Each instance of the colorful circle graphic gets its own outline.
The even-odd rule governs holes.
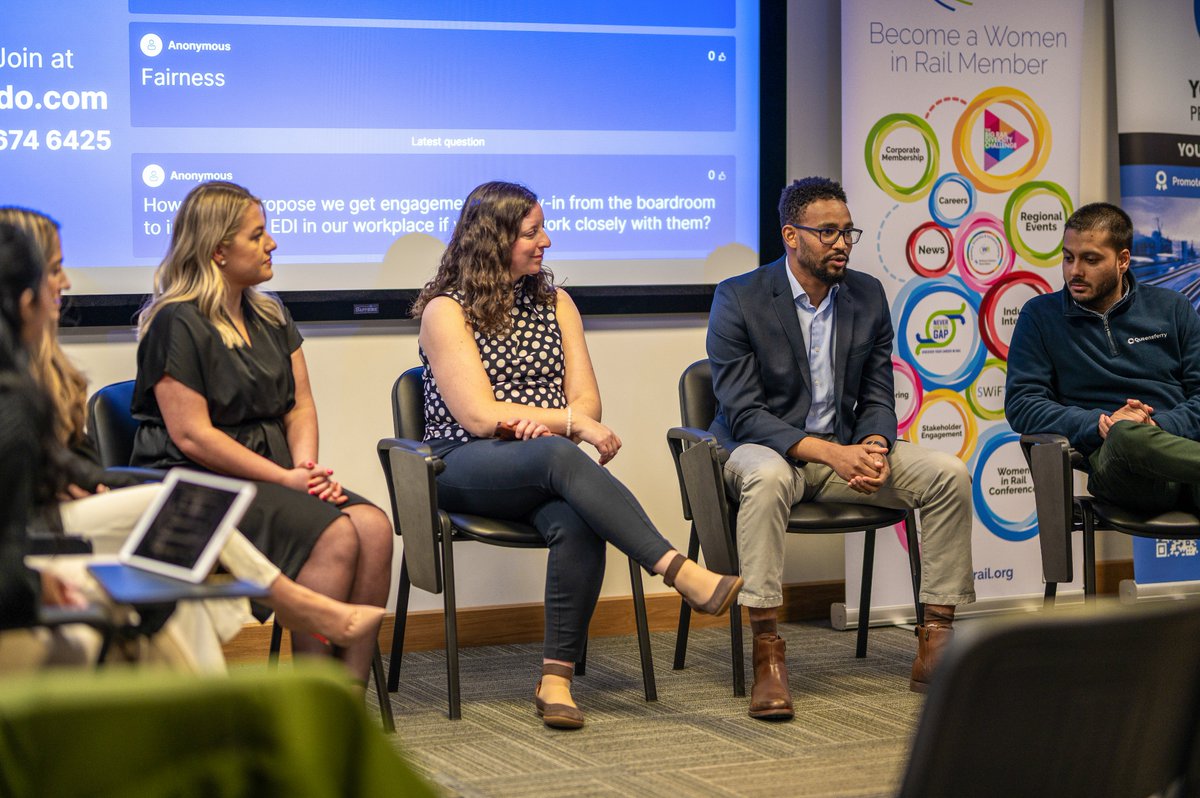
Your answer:
[[[988,358],[980,373],[965,392],[966,401],[974,414],[981,419],[992,421],[1004,419],[1004,383],[1006,375],[1006,362],[995,358]],[[998,375],[999,383],[995,383]],[[988,406],[989,401],[994,406]],[[994,374],[997,369],[999,374]]]
[[[954,391],[946,389],[938,389],[925,394],[920,409],[904,436],[907,441],[938,448],[936,441],[942,438],[956,439],[960,442],[957,451],[951,452],[961,459],[967,459],[975,445],[977,434],[975,417],[963,396]],[[959,422],[935,424],[927,428],[922,425],[922,421],[932,410],[939,412],[946,408],[951,409]]]
[[[891,360],[893,369],[895,401],[898,419],[898,432],[902,434],[908,429],[920,409],[923,398],[923,388],[919,377],[911,365],[894,355]]]
[[[958,120],[953,135],[955,146],[952,154],[959,172],[968,177],[979,190],[991,193],[999,193],[1011,190],[1042,171],[1049,157],[1052,137],[1049,122],[1044,112],[1026,93],[1012,87],[994,87],[983,92],[970,102]],[[993,175],[980,165],[974,154],[970,138],[979,117],[993,104],[1002,104],[1013,108],[1024,118],[1031,132],[1032,153],[1024,166],[1011,173]]]
[[[948,228],[957,227],[974,209],[976,198],[975,189],[971,182],[961,174],[950,172],[941,176],[935,183],[931,191],[929,201],[929,209],[931,217],[941,225]],[[966,195],[965,200],[947,197],[941,192],[946,185],[961,187]],[[961,212],[951,215],[944,214],[942,206],[947,204],[962,204]]]
[[[935,221],[929,221],[918,226],[910,234],[906,243],[906,259],[911,269],[920,276],[930,278],[940,277],[946,274],[952,269],[954,262],[954,241],[950,231]],[[940,254],[922,251],[926,249],[936,249],[939,243],[945,247],[945,257],[941,258]],[[927,262],[929,254],[932,254],[933,266]],[[932,245],[928,243],[931,238],[938,242]]]
[[[1032,481],[1027,469],[1020,468],[1006,469],[1008,476],[1001,472],[999,485],[993,484],[996,480],[988,479],[989,461],[1006,446],[1019,445],[1019,436],[1004,424],[987,430],[979,439],[977,452],[972,469],[972,485],[973,505],[978,516],[988,530],[1003,540],[1014,542],[1028,540],[1037,534],[1036,512],[1034,508]],[[1029,507],[1028,515],[1016,520],[1011,520],[997,512],[996,505],[1002,503],[1021,508]],[[1010,460],[1019,461],[1019,457],[1010,456]],[[1010,496],[1014,501],[1006,501]]]
[[[938,141],[932,127],[919,116],[903,113],[894,113],[881,118],[871,129],[865,143],[865,157],[867,170],[875,184],[888,195],[899,202],[911,202],[922,198],[930,189],[938,168],[940,153]],[[886,174],[883,168],[883,148],[885,139],[898,129],[911,129],[919,133],[925,143],[925,170],[914,184],[906,186],[895,183]]]
[[[1001,308],[1004,295],[1011,289],[1018,286],[1029,286],[1037,294],[1051,293],[1051,287],[1040,275],[1030,272],[1018,271],[1009,273],[995,282],[988,290],[981,302],[979,315],[981,336],[988,350],[1001,360],[1007,360],[1009,347],[1001,333],[1001,327],[1004,322],[1003,317],[997,317],[997,310]],[[1011,317],[1014,325],[1015,317]]]
[[[1004,229],[1008,240],[1017,254],[1034,266],[1049,267],[1056,265],[1061,261],[1062,249],[1061,236],[1055,236],[1056,244],[1048,251],[1033,250],[1021,237],[1020,227],[1016,222],[1025,204],[1031,199],[1041,196],[1049,196],[1058,200],[1061,205],[1062,213],[1061,220],[1063,224],[1074,210],[1069,194],[1058,184],[1048,181],[1033,181],[1021,185],[1010,194],[1004,213]]]
[[[982,369],[986,351],[979,337],[974,334],[979,312],[979,295],[954,275],[927,281],[911,281],[905,285],[895,304],[901,308],[896,325],[896,345],[899,356],[914,367],[925,389],[946,388],[956,391],[968,386]],[[924,301],[935,297],[939,300],[928,304]]]
[[[1011,270],[1015,262],[1015,253],[1004,234],[1004,227],[1000,220],[990,214],[979,213],[966,220],[958,231],[955,258],[959,272],[968,286],[981,293]]]

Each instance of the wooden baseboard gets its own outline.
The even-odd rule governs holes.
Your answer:
[[[1129,559],[1101,561],[1096,564],[1096,586],[1098,595],[1118,595],[1120,581],[1124,579],[1133,579],[1133,559]]]
[[[463,647],[535,642],[543,638],[543,608],[541,602],[460,609],[457,614],[459,645]],[[783,621],[829,619],[831,603],[845,600],[844,580],[825,581],[784,585]],[[598,603],[589,631],[591,637],[630,635],[636,632],[631,596],[602,598]],[[427,610],[407,614],[405,651],[441,650],[445,645],[443,611]],[[224,648],[227,661],[234,663],[265,662],[271,637],[271,625],[250,624]],[[645,597],[650,631],[670,631],[677,628],[680,604],[680,597],[671,591]],[[1101,561],[1097,566],[1097,589],[1099,594],[1117,594],[1120,580],[1132,578],[1132,560]],[[394,626],[394,613],[385,616],[379,637],[381,651],[390,652]],[[691,628],[706,628],[728,625],[727,618],[715,618],[692,613]],[[290,642],[285,634],[282,659],[290,659]],[[749,622],[743,607],[743,622]]]
[[[460,609],[457,614],[457,628],[460,647],[532,642],[543,638],[543,607],[541,602]],[[789,621],[829,618],[831,603],[844,600],[844,580],[785,585],[782,620]],[[589,629],[589,637],[633,635],[636,631],[631,596],[603,598],[599,601]],[[438,609],[408,613],[405,637],[405,651],[441,650],[445,644],[443,612]],[[238,636],[224,647],[226,659],[231,663],[265,662],[270,643],[271,625],[247,624]],[[677,628],[681,600],[676,592],[652,594],[645,598],[650,631],[669,631]],[[385,616],[379,637],[381,651],[390,652],[395,618],[391,612]],[[727,626],[729,619],[691,614],[691,628]],[[290,641],[285,634],[281,659],[290,659]],[[743,622],[749,623],[743,607]]]

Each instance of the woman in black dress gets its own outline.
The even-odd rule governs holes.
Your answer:
[[[256,289],[272,276],[271,254],[277,245],[266,229],[262,202],[237,184],[215,181],[198,185],[186,197],[175,218],[170,249],[156,272],[153,294],[140,314],[137,381],[131,410],[141,423],[136,437],[132,465],[161,468],[187,465],[258,482],[257,498],[240,527],[257,548],[297,582],[335,599],[384,606],[391,574],[392,536],[391,524],[380,509],[342,487],[319,461],[317,416],[298,330],[279,300]],[[372,638],[346,650],[345,659],[352,672],[366,677],[374,650]],[[296,651],[317,652],[321,644],[307,637],[293,636]]]

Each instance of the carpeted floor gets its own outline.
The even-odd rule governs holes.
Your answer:
[[[540,644],[461,649],[462,721],[447,720],[444,653],[424,652],[406,655],[398,693],[392,694],[397,726],[397,742],[411,762],[447,795],[478,796],[810,796],[872,796],[893,794],[903,773],[910,737],[919,714],[921,697],[908,691],[908,673],[917,644],[910,630],[892,628],[871,629],[867,659],[854,659],[855,634],[815,624],[786,624],[780,629],[788,644],[788,662],[797,718],[784,724],[752,720],[746,715],[748,698],[732,697],[727,630],[711,629],[692,633],[686,670],[671,670],[675,634],[655,633],[653,641],[659,699],[645,702],[634,637],[598,638],[589,643],[587,675],[577,678],[573,694],[586,716],[586,727],[573,733],[545,729],[533,711],[532,694],[540,663]]]

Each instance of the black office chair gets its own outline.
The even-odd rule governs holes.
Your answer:
[[[1160,539],[1200,539],[1200,518],[1187,511],[1173,511],[1155,514],[1129,510],[1089,496],[1075,496],[1073,490],[1073,470],[1085,468],[1084,457],[1071,447],[1066,437],[1050,434],[1027,434],[1020,437],[1020,446],[1030,468],[1035,492],[1035,501],[1047,607],[1054,603],[1058,583],[1074,581],[1072,531],[1082,530],[1085,598],[1096,595],[1095,530],[1114,530],[1133,536]]]
[[[445,466],[422,441],[424,434],[423,366],[405,371],[394,383],[392,394],[393,418],[396,438],[379,440],[378,452],[391,497],[396,533],[404,537],[387,689],[397,690],[401,665],[410,585],[443,596],[446,644],[449,718],[461,719],[453,543],[472,541],[513,548],[546,548],[546,543],[533,526],[524,523],[442,511],[437,506],[436,476]],[[640,568],[631,557],[629,565],[645,697],[648,702],[657,698]],[[581,658],[574,673],[584,675],[586,664]]]
[[[736,543],[736,505],[726,494],[722,465],[727,456],[708,429],[716,415],[717,403],[713,392],[710,362],[706,359],[695,362],[684,371],[679,382],[680,409],[683,426],[669,429],[667,437],[677,472],[685,519],[691,522],[688,556],[694,559],[702,550],[707,568],[723,574],[739,573]],[[919,599],[920,561],[915,517],[907,511],[849,503],[809,502],[793,506],[787,532],[801,534],[837,534],[865,531],[856,658],[865,657],[870,616],[870,602],[876,529],[905,523],[917,623],[922,619],[922,606]],[[745,696],[745,683],[740,609],[735,605],[730,614],[734,695]],[[674,668],[684,668],[691,607],[681,603]]]
[[[140,422],[133,418],[131,408],[135,381],[129,380],[108,385],[97,390],[88,401],[88,428],[104,468],[137,473],[148,480],[163,478],[163,472],[152,469],[137,469],[129,466],[133,451],[135,436]],[[388,733],[394,732],[394,718],[388,693],[385,688],[381,655],[376,642],[372,668],[372,675],[380,705],[382,723]],[[277,666],[282,640],[282,627],[276,619],[273,624],[268,663],[272,667]]]
[[[134,631],[118,627],[104,607],[96,605],[80,608],[73,608],[43,605],[39,607],[34,626],[48,628],[79,624],[91,627],[101,636],[101,644],[96,661],[97,666],[103,665],[117,632]],[[91,554],[94,548],[89,540],[77,536],[35,531],[28,533],[27,554],[33,556],[47,556]]]
[[[1035,796],[1094,798],[1160,795],[1195,795],[1195,791],[1171,792],[1170,785],[1184,781],[1195,748],[1200,696],[1200,606],[1193,601],[1103,611],[1063,612],[967,625],[956,633],[928,693],[899,796],[971,796],[975,798]]]

